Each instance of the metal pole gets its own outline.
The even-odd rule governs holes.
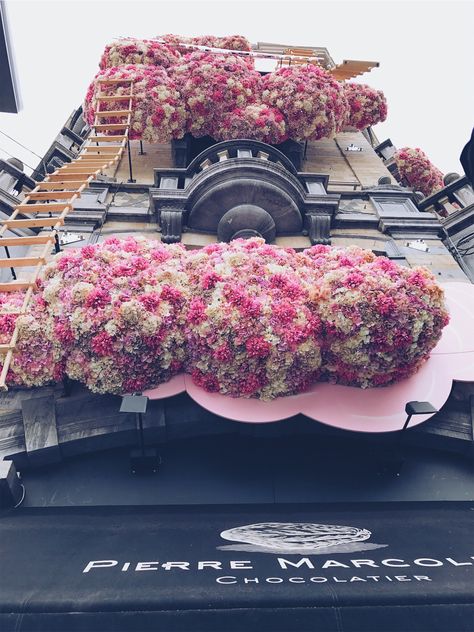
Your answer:
[[[133,179],[132,164],[131,155],[130,144],[130,140],[127,140],[128,159],[129,165],[129,176],[130,176],[128,180],[129,183],[133,183],[137,181]]]
[[[55,252],[56,254],[62,251],[61,250],[61,249],[59,237],[57,233],[55,235]]]
[[[138,416],[139,444],[142,455],[143,456],[145,456],[145,448],[144,441],[143,424],[142,413],[137,413]]]
[[[146,151],[145,153],[143,149],[143,144],[142,140],[138,141],[140,142],[140,148],[139,155],[146,155]]]
[[[10,268],[13,279],[15,280],[17,279],[15,271],[13,267]],[[10,259],[11,258],[10,255],[9,250],[7,246],[5,246],[5,249],[7,257],[8,258]]]

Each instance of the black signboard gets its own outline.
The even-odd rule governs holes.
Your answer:
[[[0,520],[0,561],[1,567],[0,630],[8,630],[282,630],[447,630],[451,632],[474,629],[474,505],[467,503],[375,503],[351,505],[285,505],[88,508],[27,508],[6,514]]]

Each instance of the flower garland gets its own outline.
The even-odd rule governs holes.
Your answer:
[[[406,147],[396,151],[393,157],[401,178],[405,178],[411,187],[422,192],[425,197],[430,195],[444,187],[442,172],[436,167],[431,162],[425,153],[419,148],[410,148]]]
[[[332,136],[342,128],[347,118],[348,106],[343,87],[328,72],[312,64],[282,68],[263,77],[262,82],[262,102],[280,109],[286,119],[288,136],[295,140],[317,140],[324,137]]]
[[[237,108],[226,114],[222,120],[216,119],[212,132],[212,137],[217,140],[225,140],[241,138],[250,139],[272,144],[278,144],[287,139],[286,122],[282,113],[277,109],[261,103],[256,103],[241,109]]]
[[[254,103],[259,90],[260,76],[256,71],[249,69],[244,59],[233,54],[225,55],[219,55],[198,51],[184,56],[179,64],[173,66],[170,71],[172,79],[174,80],[189,113],[188,130],[196,137],[213,134],[216,119],[220,120],[224,119],[225,115],[236,108],[244,108],[248,105]]]
[[[347,120],[347,124],[361,130],[386,120],[387,114],[387,104],[386,99],[382,91],[376,90],[365,84],[349,83],[343,83],[344,93],[349,105],[349,111]]]
[[[209,391],[244,397],[267,399],[301,392],[318,380],[363,387],[385,385],[412,375],[428,357],[448,320],[442,292],[433,275],[424,268],[409,269],[355,246],[346,250],[317,245],[301,253],[268,245],[261,239],[236,240],[228,244],[212,244],[198,251],[187,251],[180,245],[165,246],[159,242],[132,238],[121,240],[112,238],[101,244],[58,254],[48,266],[29,315],[21,317],[17,349],[7,377],[8,384],[38,386],[60,380],[64,374],[85,383],[92,391],[103,393],[137,392],[165,381],[185,369],[197,384]],[[8,343],[16,322],[13,313],[0,316],[0,342]],[[4,294],[0,296],[1,311],[15,310],[24,298],[19,294]]]
[[[107,45],[102,56],[98,67],[102,70],[114,67],[131,64],[150,65],[160,66],[166,68],[178,61],[180,56],[179,52],[171,47],[152,40],[129,39],[123,40]]]
[[[168,142],[174,138],[182,138],[185,132],[187,121],[186,109],[174,82],[163,68],[154,66],[134,65],[126,65],[103,70],[98,73],[88,89],[84,105],[84,115],[87,122],[92,126],[97,108],[97,99],[99,94],[107,96],[129,94],[130,84],[100,84],[98,79],[114,79],[121,78],[134,80],[134,95],[132,108],[133,112],[130,131],[130,139],[140,139],[150,142]],[[112,111],[124,106],[124,102],[113,102],[101,103],[100,111]],[[117,123],[124,120],[112,116],[108,122]]]

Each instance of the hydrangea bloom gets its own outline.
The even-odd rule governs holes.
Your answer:
[[[217,140],[225,140],[241,138],[256,140],[271,144],[278,144],[287,139],[286,127],[286,123],[282,113],[277,109],[261,103],[255,103],[242,109],[238,108],[226,114],[222,120],[216,120],[212,133],[213,138]]]
[[[348,107],[343,87],[328,72],[312,64],[282,68],[263,77],[262,82],[262,98],[263,102],[279,109],[286,118],[288,136],[295,140],[317,140],[324,137],[331,136],[341,129],[347,118]]]
[[[175,82],[189,113],[188,131],[196,137],[212,134],[215,120],[224,118],[227,113],[237,108],[244,108],[248,105],[254,103],[259,90],[260,76],[258,72],[249,69],[244,59],[233,54],[225,55],[215,54],[199,51],[184,56],[181,62],[172,68],[171,75]]]
[[[129,94],[130,84],[99,84],[97,79],[108,78],[114,78],[134,79],[134,95],[132,107],[133,111],[130,132],[130,139],[140,139],[150,142],[168,142],[173,138],[181,138],[185,132],[187,114],[183,103],[174,83],[165,70],[156,66],[126,65],[99,72],[89,87],[84,104],[84,116],[89,124],[93,123],[97,106],[97,98],[99,93],[103,95],[118,95]],[[100,111],[111,111],[127,107],[127,102],[107,102],[100,104]],[[123,122],[123,118],[111,118],[107,122]]]
[[[66,371],[69,376],[86,384],[92,391],[104,393],[135,392],[167,380],[182,369],[185,354],[184,321],[184,307],[188,301],[187,277],[184,271],[184,248],[179,245],[168,247],[155,241],[131,238],[122,241],[112,238],[99,245],[61,253],[46,267],[43,295],[49,315],[53,319],[55,335],[66,350]]]
[[[349,83],[343,84],[345,96],[348,102],[349,110],[347,124],[361,130],[385,120],[387,116],[387,104],[386,99],[382,91],[374,89],[365,84]]]
[[[101,58],[99,65],[100,69],[104,70],[108,68],[131,64],[150,65],[160,66],[166,68],[178,61],[180,56],[178,52],[171,47],[152,40],[142,40],[133,39],[121,40],[107,45]]]
[[[308,287],[304,287],[299,276],[294,251],[281,249],[268,245],[261,239],[250,239],[210,245],[189,255],[188,265],[189,281],[193,296],[189,306],[187,317],[188,358],[187,369],[197,384],[208,390],[231,395],[267,399],[302,391],[319,377],[321,358],[319,332],[321,327],[318,317],[308,307]]]
[[[244,36],[238,35],[233,35],[220,37],[210,35],[204,36],[188,37],[170,34],[167,34],[159,37],[164,42],[172,48],[182,54],[190,52],[190,49],[182,44],[191,44],[201,46],[207,46],[213,48],[218,48],[237,51],[251,51],[251,44]]]
[[[401,177],[406,179],[411,187],[422,192],[426,196],[430,195],[443,187],[443,174],[428,158],[424,152],[419,148],[411,148],[405,147],[395,152],[394,159]]]
[[[11,336],[18,319],[19,331],[16,348],[7,376],[7,384],[32,387],[41,386],[61,380],[64,376],[64,350],[61,344],[54,338],[53,323],[47,315],[45,302],[40,294],[36,294],[32,299],[26,315],[0,314],[0,344],[10,343]],[[6,312],[21,308],[24,298],[23,293],[2,293],[0,297],[0,311]]]
[[[347,249],[336,249],[326,246],[316,246],[302,253],[302,258],[309,258],[312,264],[309,268],[314,276],[312,298],[315,310],[322,323],[322,351],[323,379],[342,384],[365,387],[389,384],[412,375],[428,357],[441,335],[442,328],[448,323],[448,315],[444,306],[443,293],[431,272],[425,268],[405,268],[384,257],[376,257],[372,252],[355,247]]]

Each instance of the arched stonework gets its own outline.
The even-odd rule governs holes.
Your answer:
[[[328,176],[318,174],[297,172],[289,159],[272,146],[256,141],[243,139],[219,143],[207,149],[194,159],[186,169],[155,169],[155,188],[150,190],[150,197],[157,221],[161,225],[163,243],[180,242],[183,228],[202,233],[216,234],[220,220],[229,210],[242,205],[258,206],[268,213],[274,221],[277,235],[298,235],[307,232],[312,243],[329,243],[331,221],[337,210],[340,196],[326,193]],[[240,230],[258,230],[251,222],[248,226],[241,225]]]

